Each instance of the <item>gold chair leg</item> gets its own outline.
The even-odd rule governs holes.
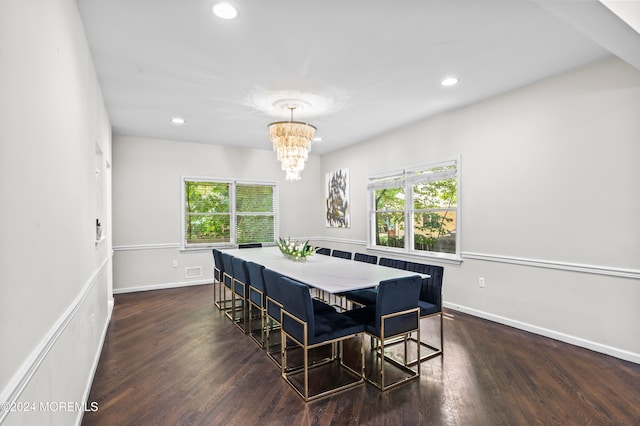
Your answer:
[[[444,354],[444,338],[443,327],[444,323],[443,320],[444,318],[442,310],[438,315],[440,318],[440,347],[436,347],[432,345],[428,344],[417,339],[412,337],[409,339],[420,344],[417,344],[423,348],[426,348],[433,351],[423,356],[418,355],[417,359],[413,360],[408,363],[409,366],[413,366],[419,363]],[[424,317],[423,319],[430,318],[428,317]]]

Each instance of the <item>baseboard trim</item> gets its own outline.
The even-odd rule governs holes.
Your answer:
[[[104,323],[98,347],[95,355],[90,374],[86,383],[82,398],[85,407],[90,407],[88,399],[99,362],[106,337],[106,336],[112,315],[114,304],[114,300],[109,300],[107,306],[107,314],[105,323]],[[84,410],[78,410],[78,415],[75,424],[77,425],[81,425],[84,413]]]
[[[444,306],[448,309],[465,313],[474,316],[529,332],[584,348],[638,364],[640,364],[640,354],[613,347],[570,335],[530,324],[505,317],[500,316],[450,302],[444,302]]]
[[[83,304],[87,296],[92,290],[105,267],[109,263],[109,258],[105,258],[95,271],[94,271],[72,303],[53,325],[21,365],[0,394],[0,401],[11,405],[15,404],[18,399],[37,371],[39,367],[77,313]],[[0,425],[4,420],[9,412],[5,410],[0,410]]]
[[[132,287],[113,289],[113,294],[119,294],[136,292],[158,290],[181,287],[184,287],[197,285],[212,284],[212,279],[202,279],[198,280],[180,282],[157,284],[147,285]]]

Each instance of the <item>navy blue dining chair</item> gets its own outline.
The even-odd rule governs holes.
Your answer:
[[[332,257],[336,257],[346,259],[351,260],[352,256],[352,253],[347,251],[338,250],[334,249],[331,254]]]
[[[248,333],[248,304],[247,300],[249,295],[249,288],[250,282],[247,268],[246,261],[237,257],[232,257],[232,263],[234,274],[233,282],[232,301],[231,305],[234,309],[231,311],[233,323],[239,327],[245,334]]]
[[[363,307],[375,305],[377,298],[378,293],[376,288],[365,288],[367,289],[362,289],[347,291],[339,294],[344,297],[349,301]]]
[[[384,266],[391,267],[397,269],[406,269],[406,266],[407,262],[403,260],[398,259],[386,258],[380,258],[378,264],[382,266]]]
[[[275,331],[280,329],[282,302],[281,291],[279,278],[283,275],[266,267],[263,271],[263,275],[266,293],[265,297],[266,315],[266,327],[265,346],[268,357],[277,365],[281,367],[280,354],[280,350],[279,339],[276,339],[276,345],[273,341],[273,335]]]
[[[354,258],[353,260],[372,264],[377,264],[378,260],[377,256],[373,255],[370,255],[362,253],[355,253]]]
[[[439,317],[439,346],[426,342],[422,339],[420,343],[423,348],[427,349],[420,359],[421,362],[443,354],[444,342],[443,301],[442,293],[444,268],[441,266],[412,262],[406,262],[405,266],[406,270],[430,276],[427,278],[422,278],[419,300],[420,314],[420,320]],[[355,290],[342,293],[347,299],[361,306],[370,306],[375,305],[377,298],[377,289],[370,288],[368,289]],[[416,343],[419,341],[415,337],[412,336],[408,339]],[[408,365],[415,365],[418,359],[408,362]]]
[[[322,248],[317,248],[316,251],[317,254],[326,255],[330,256],[331,254],[331,249],[327,248],[324,248],[320,247]]]
[[[216,249],[212,249],[212,251],[214,262],[214,304],[219,310],[223,309],[222,304],[222,288],[223,276],[224,268],[220,250]]]
[[[229,313],[229,311],[236,308],[231,304],[233,296],[232,297],[233,289],[233,283],[234,275],[232,261],[233,256],[230,255],[224,251],[220,251],[220,255],[222,259],[223,267],[223,285],[221,286],[222,294],[222,306],[225,313],[229,319],[233,319]],[[230,293],[229,299],[227,299],[227,289]]]
[[[266,290],[263,273],[265,267],[254,262],[248,261],[246,262],[250,282],[248,304],[249,302],[249,335],[260,347],[264,348],[266,344]],[[259,328],[253,327],[252,320],[254,316],[254,312],[258,312]]]
[[[367,376],[368,381],[383,391],[407,382],[420,376],[420,363],[417,363],[417,370],[413,370],[408,366],[406,341],[412,333],[416,333],[418,360],[420,356],[420,321],[419,317],[420,309],[418,304],[422,278],[418,275],[381,281],[378,286],[377,296],[375,304],[345,312],[345,314],[364,324],[364,331],[372,338],[371,350],[379,350],[380,357],[373,356],[372,367],[378,364],[378,368],[371,368]],[[404,349],[404,362],[401,363],[385,355],[386,346],[389,340],[396,340],[400,338],[405,342]],[[391,364],[404,373],[389,384],[385,376],[385,362]]]
[[[364,325],[343,313],[339,313],[334,310],[318,312],[314,309],[313,303],[308,287],[304,284],[283,276],[279,280],[282,292],[282,332],[281,336],[282,360],[282,375],[286,382],[306,401],[317,399],[352,388],[364,382],[364,343],[361,335],[364,329]],[[360,336],[360,365],[355,367],[348,366],[344,361],[343,353],[344,347],[341,342]],[[330,362],[310,366],[310,360],[309,351],[315,348],[340,343],[337,350],[331,351],[336,355],[331,358]],[[289,369],[287,354],[290,349],[286,346],[289,341],[303,350],[303,369]],[[340,381],[327,380],[327,375],[324,369],[337,364],[348,378],[343,376]],[[312,375],[315,380],[313,388],[311,383]],[[302,374],[302,379],[297,378]]]
[[[274,340],[271,335],[281,326],[281,317],[283,292],[280,281],[283,275],[265,267],[263,274],[266,292],[266,313],[267,317],[266,338],[266,343],[267,355],[279,366],[281,366],[281,350],[278,344],[274,344]],[[334,308],[320,300],[313,298],[312,303],[313,310],[318,313],[329,312],[335,312]],[[302,284],[305,287],[310,296],[310,288],[306,285]]]
[[[240,249],[255,248],[259,248],[263,247],[263,244],[261,243],[241,243],[243,244],[239,244],[238,247]]]
[[[444,267],[440,266],[411,262],[407,262],[407,270],[422,274],[429,275],[429,278],[423,278],[422,281],[419,301],[421,321],[431,318],[439,317],[439,346],[428,343],[423,340],[419,341],[422,347],[428,349],[425,353],[419,360],[421,362],[427,360],[436,356],[443,355],[444,349],[443,297],[442,296]],[[417,360],[409,362],[409,365],[413,365],[419,361]],[[417,343],[416,339],[412,337],[411,340]]]

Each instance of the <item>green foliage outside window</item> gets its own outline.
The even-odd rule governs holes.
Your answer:
[[[375,191],[376,227],[376,245],[395,247],[404,247],[404,220],[405,198],[405,192],[404,188],[384,188]]]
[[[413,209],[414,245],[415,250],[433,251],[449,253],[455,253],[456,212],[457,200],[457,178],[450,178],[426,183],[420,183],[413,186]]]
[[[186,205],[185,232],[187,244],[218,243],[230,242],[230,183],[185,181],[185,198]]]
[[[238,244],[261,242],[275,242],[274,186],[269,185],[259,185],[235,184],[228,182],[194,181],[185,180],[185,232],[186,244],[207,244],[228,243],[234,241]],[[231,220],[235,210],[235,229],[232,229]],[[232,186],[235,191],[235,198],[231,198]]]
[[[407,230],[412,235],[413,243],[411,250],[450,253],[456,254],[456,240],[457,182],[455,164],[441,167],[436,167],[417,172],[410,172],[402,176],[408,183],[402,184],[403,180],[397,179],[398,187],[393,186],[393,180],[389,179],[387,184],[383,183],[373,191],[374,200],[375,246],[404,248],[408,237]],[[409,225],[404,224],[406,219],[410,221]]]

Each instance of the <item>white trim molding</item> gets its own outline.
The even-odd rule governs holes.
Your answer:
[[[525,258],[500,255],[466,252],[462,252],[463,259],[470,259],[520,265],[535,267],[568,271],[619,277],[636,279],[640,279],[640,270],[628,269],[609,266],[593,265],[565,262]]]
[[[175,248],[180,249],[181,247],[180,243],[165,243],[161,244],[144,244],[130,245],[114,246],[113,251],[124,251],[145,250],[170,249]]]
[[[4,403],[14,404],[27,386],[48,354],[81,308],[87,296],[93,289],[99,277],[103,274],[104,270],[110,259],[108,256],[92,274],[86,282],[80,292],[66,310],[53,325],[21,365],[0,394],[0,401]],[[10,411],[5,410],[0,410],[0,425]],[[99,359],[100,350],[97,357]]]
[[[188,281],[180,282],[157,284],[145,285],[141,286],[113,289],[113,294],[120,294],[136,292],[166,289],[191,286],[198,285],[202,285],[213,284],[212,279],[203,279],[201,280],[192,280]]]
[[[365,246],[365,248],[367,244],[366,241],[360,240],[356,240],[340,238],[330,237],[312,237],[308,238],[298,238],[300,239],[317,241],[334,242],[344,244],[348,244]]]
[[[87,380],[83,394],[82,399],[85,407],[87,407],[88,400],[95,375],[102,352],[103,347],[112,315],[114,304],[113,300],[107,302],[107,315],[99,341],[98,348],[94,357],[93,363],[91,368],[91,372]],[[78,410],[78,413],[75,424],[77,425],[81,425],[84,413],[84,410]]]
[[[445,308],[464,313],[498,323],[543,336],[553,339],[608,355],[638,364],[640,364],[640,354],[602,344],[556,331],[493,314],[457,304],[454,302],[445,302],[443,304]]]

